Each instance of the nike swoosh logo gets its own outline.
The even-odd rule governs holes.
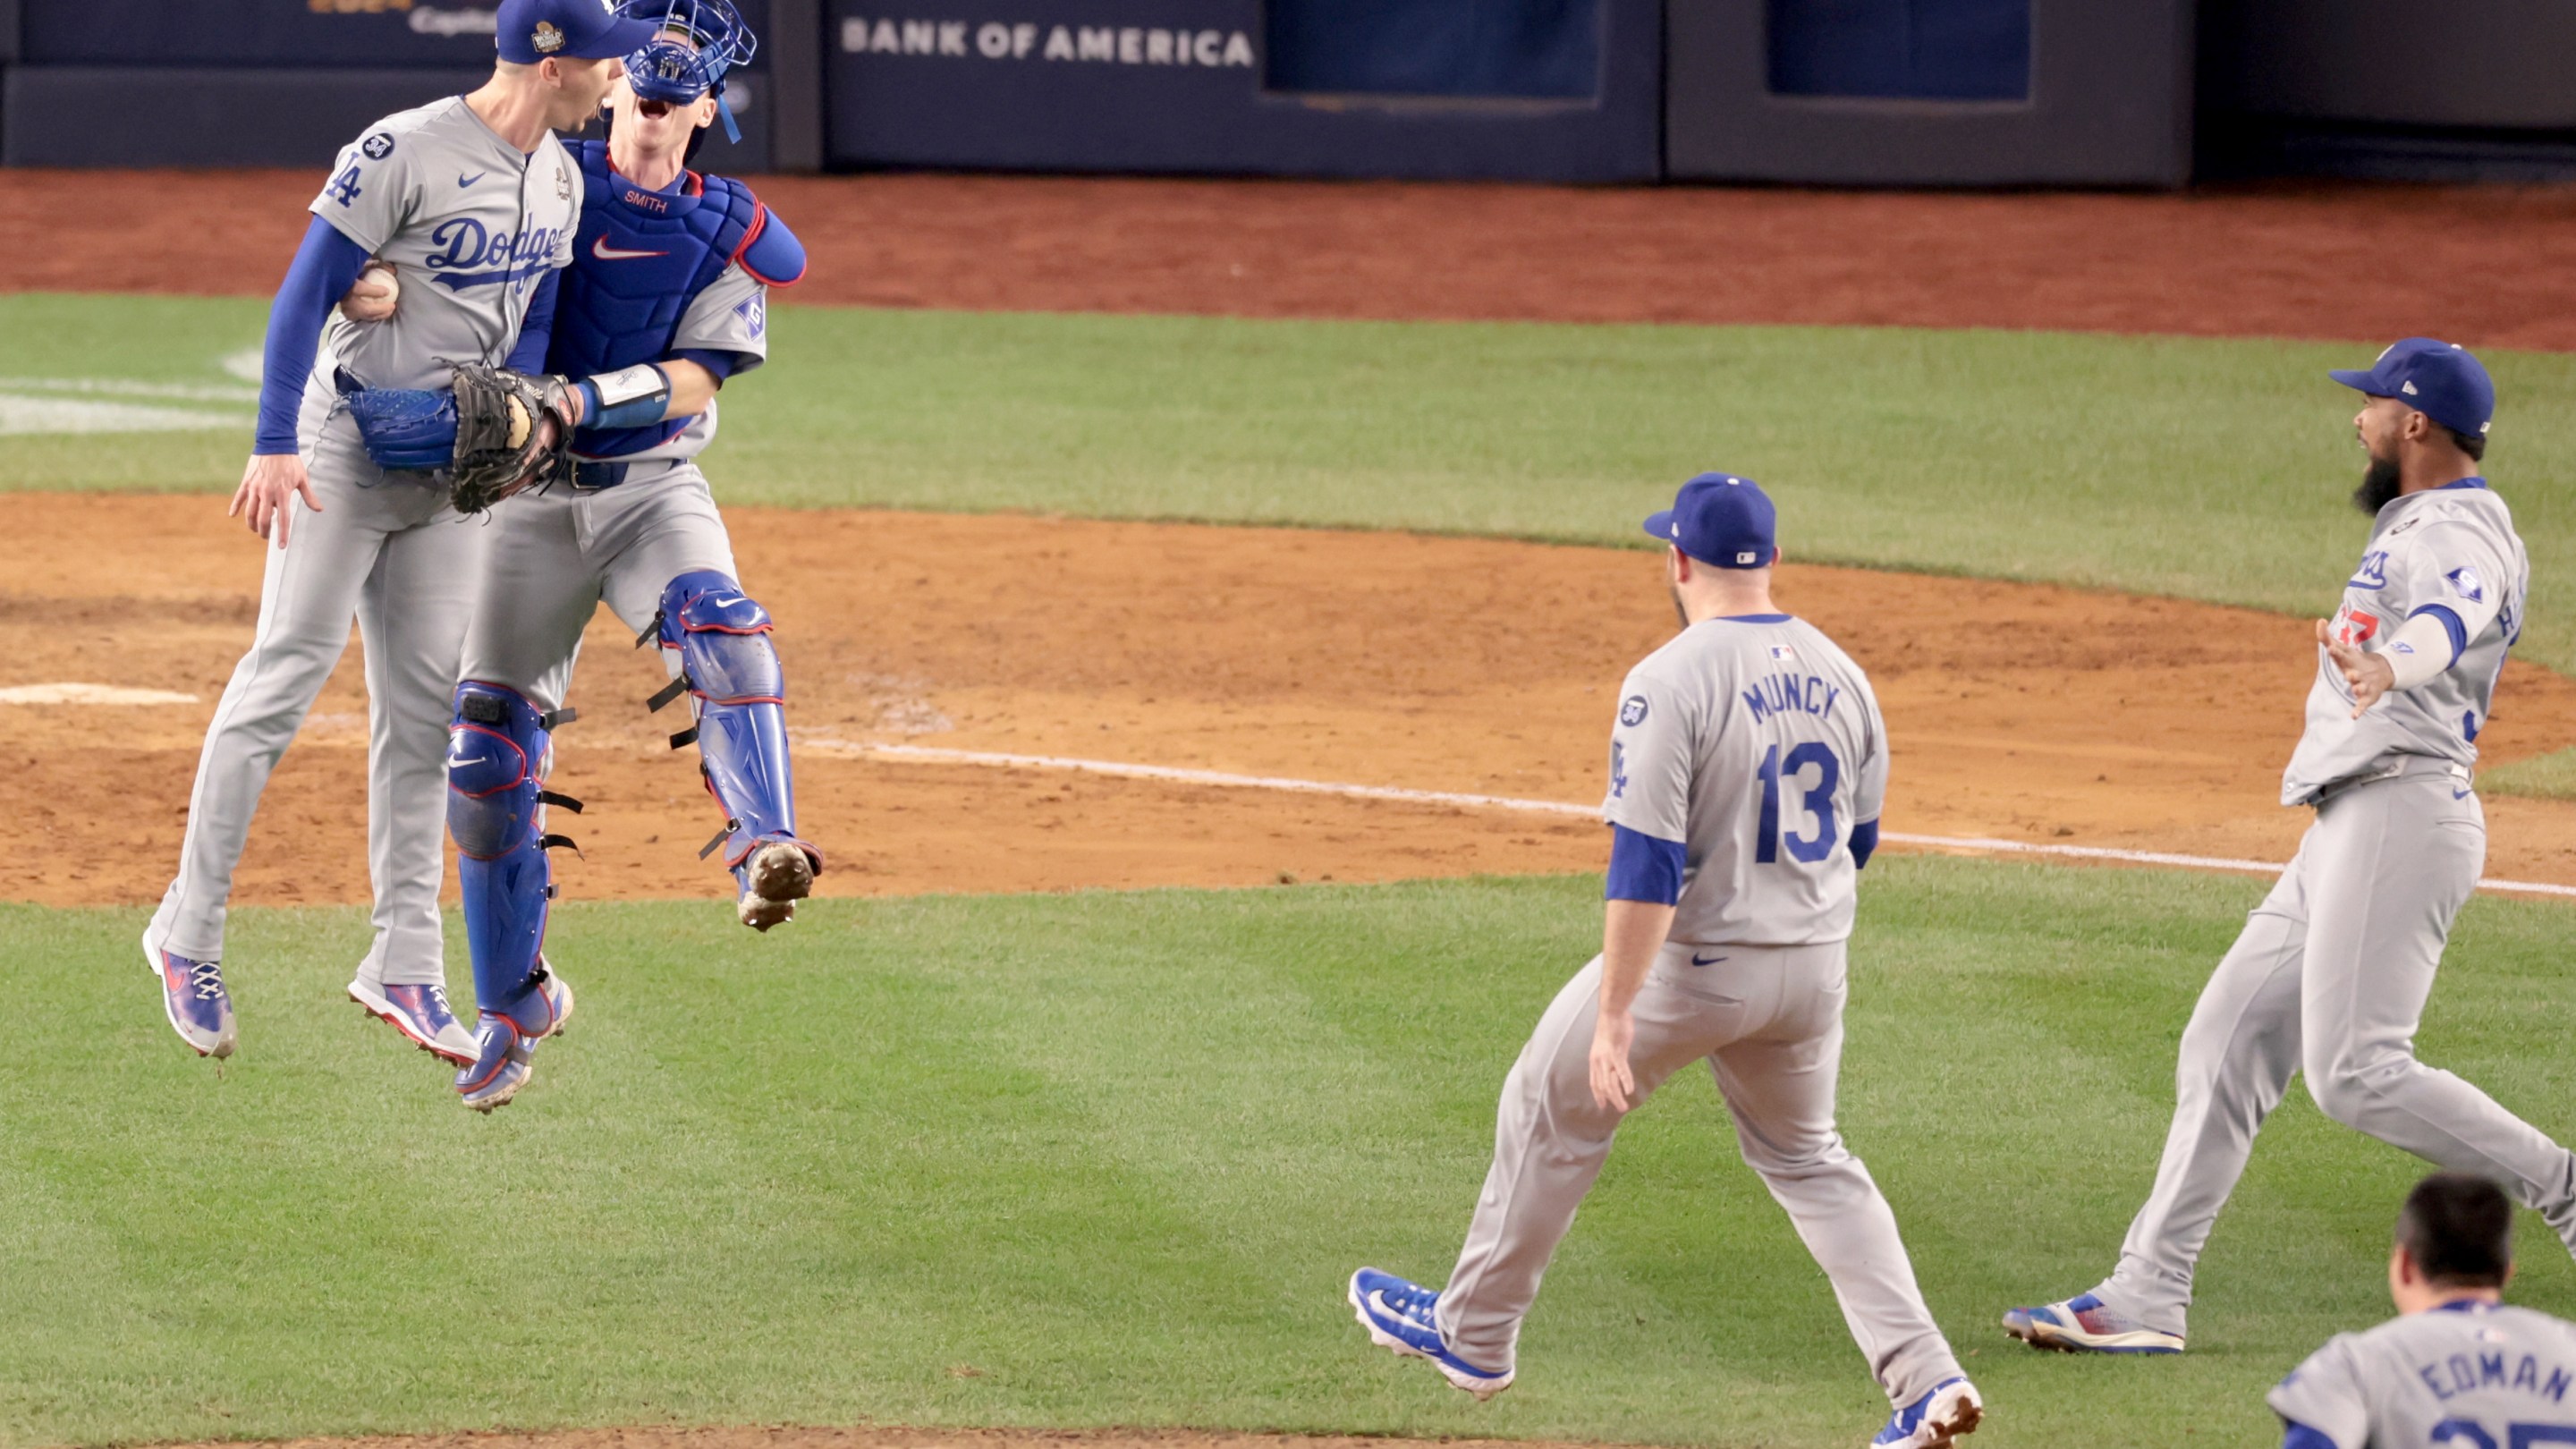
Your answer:
[[[2454,800],[2464,799],[2473,793],[2473,789],[2467,789],[2455,790],[2453,793]]]
[[[478,172],[468,176],[460,173],[459,184],[460,188],[469,188],[478,182],[488,173]]]
[[[459,768],[489,762],[490,757],[477,757],[470,760],[452,760],[448,762],[451,768]]]
[[[1729,959],[1722,955],[1704,958],[1694,953],[1690,964],[1696,967],[1711,965]]]
[[[667,251],[630,250],[608,247],[604,237],[595,239],[592,254],[595,258],[606,261],[660,257],[669,255]]]

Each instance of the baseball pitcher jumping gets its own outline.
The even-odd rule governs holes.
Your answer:
[[[2374,518],[2369,539],[2332,620],[2317,623],[2318,670],[2306,704],[2306,726],[2285,774],[2282,803],[2316,811],[2299,850],[2206,985],[2180,1043],[2176,1107],[2151,1193],[2131,1224],[2114,1273],[2087,1294],[2004,1314],[2006,1332],[2039,1348],[2162,1355],[2183,1351],[2196,1261],[2247,1161],[2254,1136],[2298,1072],[2327,1116],[2444,1167],[2495,1179],[2576,1249],[2576,1156],[2460,1078],[2416,1060],[2412,1043],[2455,916],[2474,890],[2483,866],[2487,829],[2470,773],[2504,660],[2522,622],[2530,566],[2507,505],[2480,474],[2496,393],[2482,365],[2461,347],[2414,337],[2387,348],[2370,368],[2330,374],[2367,398],[2354,423],[2370,462],[2354,501]]]
[[[705,126],[732,122],[723,100],[724,74],[750,57],[756,40],[726,0],[625,0],[616,13],[649,31],[609,96],[610,138],[570,148],[585,183],[574,256],[551,321],[546,370],[566,378],[576,422],[570,476],[500,504],[453,697],[448,800],[480,1012],[477,1052],[455,1079],[465,1105],[486,1112],[507,1102],[532,1079],[534,1047],[570,1013],[571,993],[542,950],[551,886],[546,807],[578,805],[546,789],[554,726],[572,716],[563,706],[583,630],[602,600],[648,644],[658,644],[672,684],[648,702],[656,711],[686,696],[695,718],[673,747],[694,745],[724,826],[708,846],[734,874],[739,920],[763,932],[789,919],[823,862],[798,833],[783,718],[783,679],[767,612],[741,589],[728,535],[696,459],[717,433],[716,391],[766,358],[767,288],[800,280],[806,256],[793,234],[741,183],[686,168]],[[398,279],[387,306],[399,314],[421,290]]]
[[[370,461],[340,394],[355,387],[444,388],[459,364],[535,369],[542,358],[520,347],[523,324],[548,307],[581,208],[582,174],[551,133],[585,124],[617,77],[616,59],[652,38],[649,25],[609,14],[596,0],[501,0],[495,74],[477,91],[383,118],[339,154],[270,316],[256,444],[231,508],[269,542],[256,635],[222,695],[202,748],[179,867],[142,939],[172,1027],[200,1054],[223,1057],[236,1048],[236,1019],[221,964],[231,882],[265,783],[343,651],[354,615],[362,634],[370,699],[368,826],[374,938],[348,993],[418,1044],[451,1060],[472,1061],[476,1047],[444,1002],[439,848],[448,708],[485,530],[468,524],[434,472],[389,472]],[[372,324],[325,316],[374,260],[413,280],[414,301],[400,317]]]

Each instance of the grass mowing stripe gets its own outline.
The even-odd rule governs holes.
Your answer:
[[[772,312],[774,365],[730,388],[710,469],[722,498],[741,502],[1057,512],[1108,517],[1405,528],[1644,547],[1634,524],[1686,475],[1720,465],[1778,484],[1793,557],[2171,594],[2294,612],[2327,610],[2359,550],[2364,525],[2343,500],[2359,470],[2349,422],[2355,397],[2322,376],[2380,345],[1903,329],[1344,322],[869,311],[780,306]],[[2490,355],[2502,397],[2491,462],[2539,570],[2521,651],[2556,668],[2576,669],[2576,605],[2567,604],[2576,525],[2576,355]],[[265,310],[253,301],[37,296],[0,297],[0,325],[34,350],[12,368],[29,374],[218,384],[220,356],[256,342]],[[243,440],[168,435],[16,439],[8,479],[15,487],[232,487]]]
[[[639,1422],[1178,1424],[1730,1444],[1841,1445],[1866,1436],[1880,1410],[1820,1277],[1734,1147],[1713,1091],[1685,1074],[1629,1123],[1524,1335],[1521,1384],[1484,1409],[1366,1345],[1339,1301],[1340,1278],[1363,1261],[1434,1279],[1446,1270],[1481,1180],[1499,1081],[1547,999],[1594,948],[1597,877],[1340,888],[817,902],[790,932],[752,939],[709,903],[566,906],[549,935],[583,1003],[523,1102],[486,1121],[456,1108],[439,1069],[336,998],[367,931],[360,910],[240,911],[229,952],[244,1014],[244,1053],[220,1072],[173,1042],[132,959],[139,912],[0,907],[0,1005],[43,1070],[0,1076],[0,1252],[0,1445]],[[2329,1333],[2377,1319],[2388,1217],[2418,1164],[2323,1120],[2298,1094],[2277,1114],[2209,1251],[2188,1357],[2145,1369],[2012,1351],[1992,1326],[2002,1307],[2078,1291],[2104,1273],[2156,1160],[2180,1025],[2260,881],[1946,859],[1888,858],[1869,872],[1845,1061],[1843,1128],[1895,1202],[1930,1302],[1997,1409],[1992,1444],[2246,1442],[2272,1431],[2260,1392]],[[2576,1033],[2561,905],[2481,898],[2468,908],[2421,1047],[2564,1139],[2575,1134],[2576,1062],[2532,1047]],[[2536,1221],[2525,1225],[2520,1301],[2576,1311],[2576,1270]]]

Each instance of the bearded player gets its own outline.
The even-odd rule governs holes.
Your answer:
[[[2354,425],[2370,462],[2354,501],[2373,518],[2370,537],[2331,622],[2317,623],[2318,671],[2307,700],[2305,731],[2286,770],[2281,802],[2315,810],[2299,850],[2207,983],[2179,1045],[2176,1106],[2150,1196],[2133,1220],[2113,1274],[2087,1294],[2005,1313],[2005,1330],[2037,1348],[2169,1355],[2183,1351],[2197,1259],[2249,1158],[2254,1136],[2297,1072],[2328,1117],[2447,1168],[2492,1180],[2544,1218],[2576,1251],[2576,1155],[2460,1077],[2418,1060],[2413,1041],[2452,926],[2482,872],[2487,830],[2471,773],[2507,652],[2519,635],[2531,569],[2509,509],[2481,470],[2496,394],[2484,367],[2460,346],[2412,337],[2392,345],[2367,368],[2330,374],[2366,398]]]
[[[568,379],[578,426],[570,481],[499,505],[457,687],[449,755],[449,807],[480,1014],[476,1056],[455,1079],[466,1106],[487,1112],[509,1101],[531,1078],[534,1047],[570,1014],[572,996],[542,951],[551,888],[545,807],[579,805],[545,789],[554,726],[572,716],[562,705],[583,630],[602,599],[647,643],[658,642],[673,682],[649,702],[657,711],[686,694],[696,720],[673,738],[674,749],[698,744],[703,776],[725,822],[702,854],[721,853],[736,882],[738,919],[762,932],[789,919],[823,862],[797,832],[782,711],[783,681],[766,611],[741,590],[728,536],[695,458],[716,434],[716,391],[766,358],[766,288],[799,281],[806,266],[801,244],[740,183],[686,169],[702,129],[720,119],[734,130],[721,94],[725,72],[749,58],[756,40],[725,0],[627,0],[616,13],[656,27],[609,96],[610,139],[571,147],[585,183],[583,212],[553,321],[547,369]]]
[[[652,37],[651,27],[607,13],[593,0],[503,0],[496,10],[497,67],[480,89],[381,119],[339,154],[269,318],[256,442],[231,509],[269,542],[256,637],[234,671],[208,729],[193,787],[179,867],[142,939],[173,1029],[203,1056],[232,1053],[237,1029],[221,963],[229,891],[264,784],[344,651],[353,617],[362,631],[369,698],[368,864],[374,891],[374,939],[348,994],[424,1048],[468,1062],[475,1046],[444,1002],[439,841],[445,723],[483,530],[465,521],[431,471],[388,472],[373,462],[337,392],[346,387],[444,388],[457,369],[502,364],[533,371],[543,354],[520,345],[551,302],[581,201],[581,175],[551,131],[585,124],[617,78],[617,60]],[[371,262],[392,264],[415,282],[416,304],[395,320],[324,319]]]

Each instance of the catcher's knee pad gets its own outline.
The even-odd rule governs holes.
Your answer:
[[[448,825],[459,852],[459,881],[480,1009],[506,1015],[523,997],[537,966],[551,892],[547,847],[570,842],[544,833],[544,811],[558,803],[578,812],[578,803],[542,788],[551,764],[550,727],[555,721],[511,688],[470,680],[457,688],[447,763],[449,786]]]
[[[771,619],[723,572],[703,570],[680,575],[667,585],[661,600],[660,642],[679,657],[680,674],[672,689],[657,697],[656,708],[682,690],[692,697],[697,727],[674,738],[675,747],[696,740],[710,791],[727,814],[726,829],[708,849],[724,848],[726,865],[738,867],[762,839],[797,840],[791,773],[783,723],[783,673],[770,637]],[[805,847],[819,869],[819,853]]]

